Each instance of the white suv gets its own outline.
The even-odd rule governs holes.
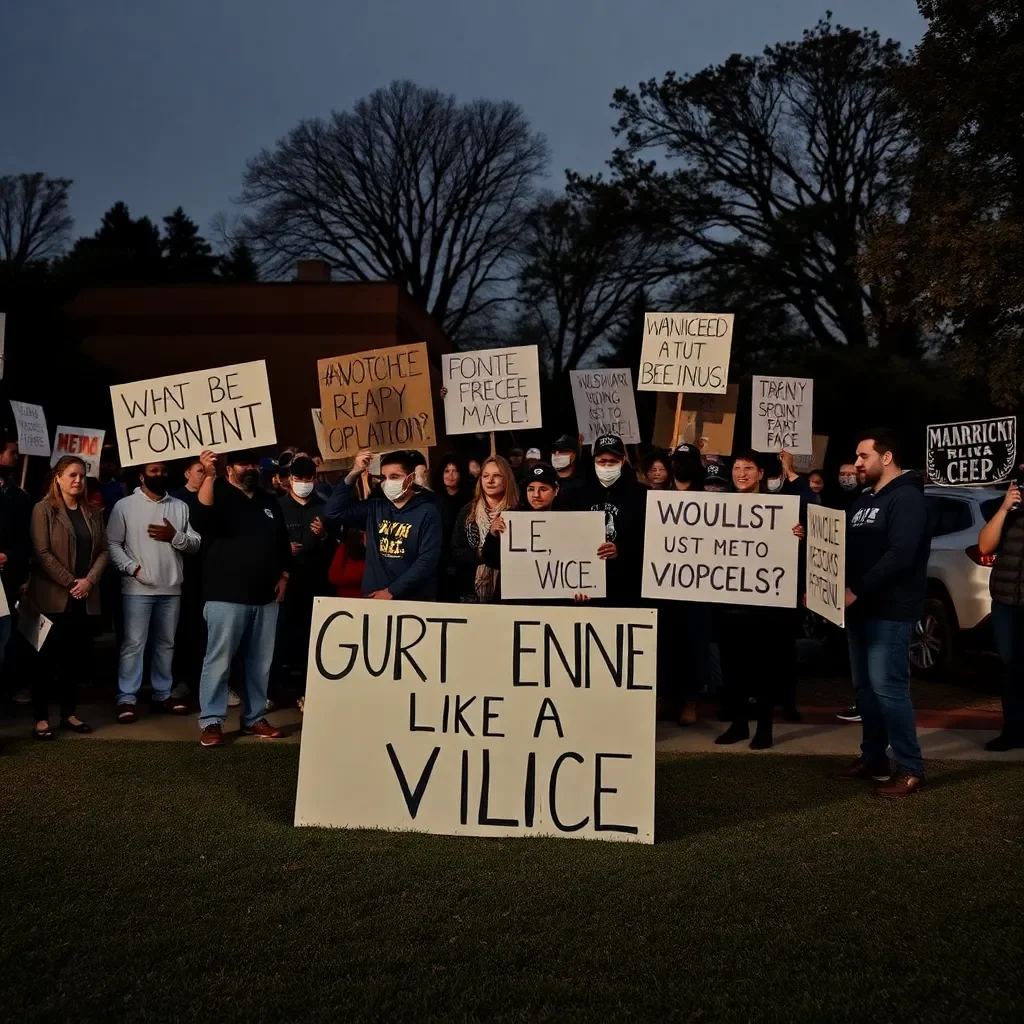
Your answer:
[[[917,624],[911,641],[910,658],[915,673],[922,678],[940,678],[953,672],[958,647],[965,641],[968,645],[992,647],[987,625],[990,612],[989,578],[994,557],[980,555],[977,545],[979,532],[996,512],[1005,498],[1005,491],[991,488],[955,488],[930,485],[925,488],[932,532],[931,551],[928,566],[928,587],[923,616]]]

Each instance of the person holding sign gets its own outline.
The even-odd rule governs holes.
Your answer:
[[[559,478],[559,504],[569,508],[576,492],[585,485],[584,475],[578,464],[578,437],[567,432],[556,437],[551,447],[551,464]]]
[[[27,590],[27,602],[33,610],[49,618],[53,624],[42,651],[44,670],[36,673],[32,686],[33,712],[36,722],[32,736],[41,740],[53,739],[48,713],[48,688],[54,684],[60,701],[61,728],[83,733],[92,731],[76,714],[77,690],[92,643],[89,617],[100,615],[99,583],[110,560],[101,510],[86,501],[86,464],[77,456],[64,456],[55,464],[48,495],[33,508],[31,523],[33,562]]]
[[[436,599],[441,548],[442,524],[434,496],[414,485],[415,463],[410,451],[398,451],[383,455],[380,460],[383,478],[380,488],[364,500],[356,500],[355,484],[368,469],[373,454],[363,449],[356,456],[351,470],[335,489],[325,511],[325,522],[334,529],[355,528],[365,531],[367,536],[366,563],[362,580],[363,596],[380,600],[393,599],[431,601]]]

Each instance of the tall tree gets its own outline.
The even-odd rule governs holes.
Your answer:
[[[180,205],[169,215],[163,218],[164,236],[161,242],[167,279],[176,282],[202,282],[215,280],[215,272],[218,262],[208,242],[200,235],[198,226],[185,213]]]
[[[105,213],[100,228],[93,236],[78,239],[66,261],[64,269],[69,276],[80,283],[110,283],[155,282],[167,279],[159,230],[148,217],[133,219],[126,204],[119,201]]]
[[[624,140],[612,163],[620,179],[641,199],[658,204],[699,254],[692,271],[739,274],[797,311],[818,344],[864,346],[873,341],[908,354],[916,348],[917,336],[905,321],[892,322],[878,287],[861,282],[858,262],[875,215],[902,202],[901,181],[890,174],[891,164],[912,146],[904,112],[891,98],[889,75],[903,63],[899,43],[881,40],[877,33],[846,29],[825,18],[798,41],[776,44],[755,58],[738,55],[694,75],[667,74],[662,81],[643,82],[638,91],[617,90],[613,105],[620,113],[617,131]],[[656,158],[681,165],[670,170]]]
[[[251,249],[245,241],[236,241],[226,255],[220,258],[218,273],[221,279],[234,282],[255,282],[259,280],[259,270]]]
[[[882,283],[892,304],[901,306],[905,315],[944,331],[964,373],[988,382],[991,398],[1007,408],[1024,400],[1024,13],[1018,0],[918,0],[928,27],[908,66],[895,76],[895,85],[908,110],[919,145],[905,165],[911,184],[907,214],[883,219],[876,240],[864,260],[865,269]]]
[[[305,119],[274,147],[248,162],[241,201],[256,210],[244,224],[259,263],[272,274],[283,274],[297,258],[316,256],[326,259],[346,278],[360,280],[394,279],[424,306],[454,339],[467,336],[476,317],[510,298],[511,258],[519,244],[536,177],[546,166],[547,150],[543,138],[532,132],[518,105],[480,100],[459,105],[454,97],[398,81],[358,102],[351,112],[334,112],[329,120]]]
[[[20,266],[30,261],[51,259],[61,254],[66,247],[73,221],[68,211],[69,190],[72,183],[69,179],[47,177],[41,172],[27,174],[0,176],[0,259]]]

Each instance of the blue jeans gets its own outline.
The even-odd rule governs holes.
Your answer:
[[[916,726],[909,685],[910,672],[909,647],[913,622],[851,617],[846,624],[851,670],[858,710],[862,717],[862,755],[871,765],[887,761],[887,747],[891,745],[896,763],[904,773],[919,777],[923,777],[923,761],[916,733]]]
[[[244,726],[250,726],[264,717],[270,671],[273,659],[279,606],[276,602],[261,606],[214,601],[207,601],[204,612],[208,635],[207,648],[200,681],[200,728],[224,724],[227,713],[227,693],[232,661],[241,649],[244,661],[244,683],[241,694],[243,705],[242,722]]]
[[[151,640],[151,659],[150,672],[153,702],[161,702],[169,699],[173,685],[172,672],[174,641],[180,610],[180,597],[176,595],[147,595],[123,594],[124,635],[120,651],[117,704],[122,705],[134,705],[142,682],[144,659],[147,641]]]
[[[993,601],[991,608],[991,622],[997,649],[1005,671],[1004,691],[1003,695],[1004,731],[1017,737],[1024,737],[1024,608]]]

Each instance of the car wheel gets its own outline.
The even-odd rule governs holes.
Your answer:
[[[951,615],[944,602],[936,598],[930,598],[925,601],[922,616],[914,625],[910,645],[910,662],[915,674],[924,679],[940,679],[950,674],[954,666],[954,634]]]

